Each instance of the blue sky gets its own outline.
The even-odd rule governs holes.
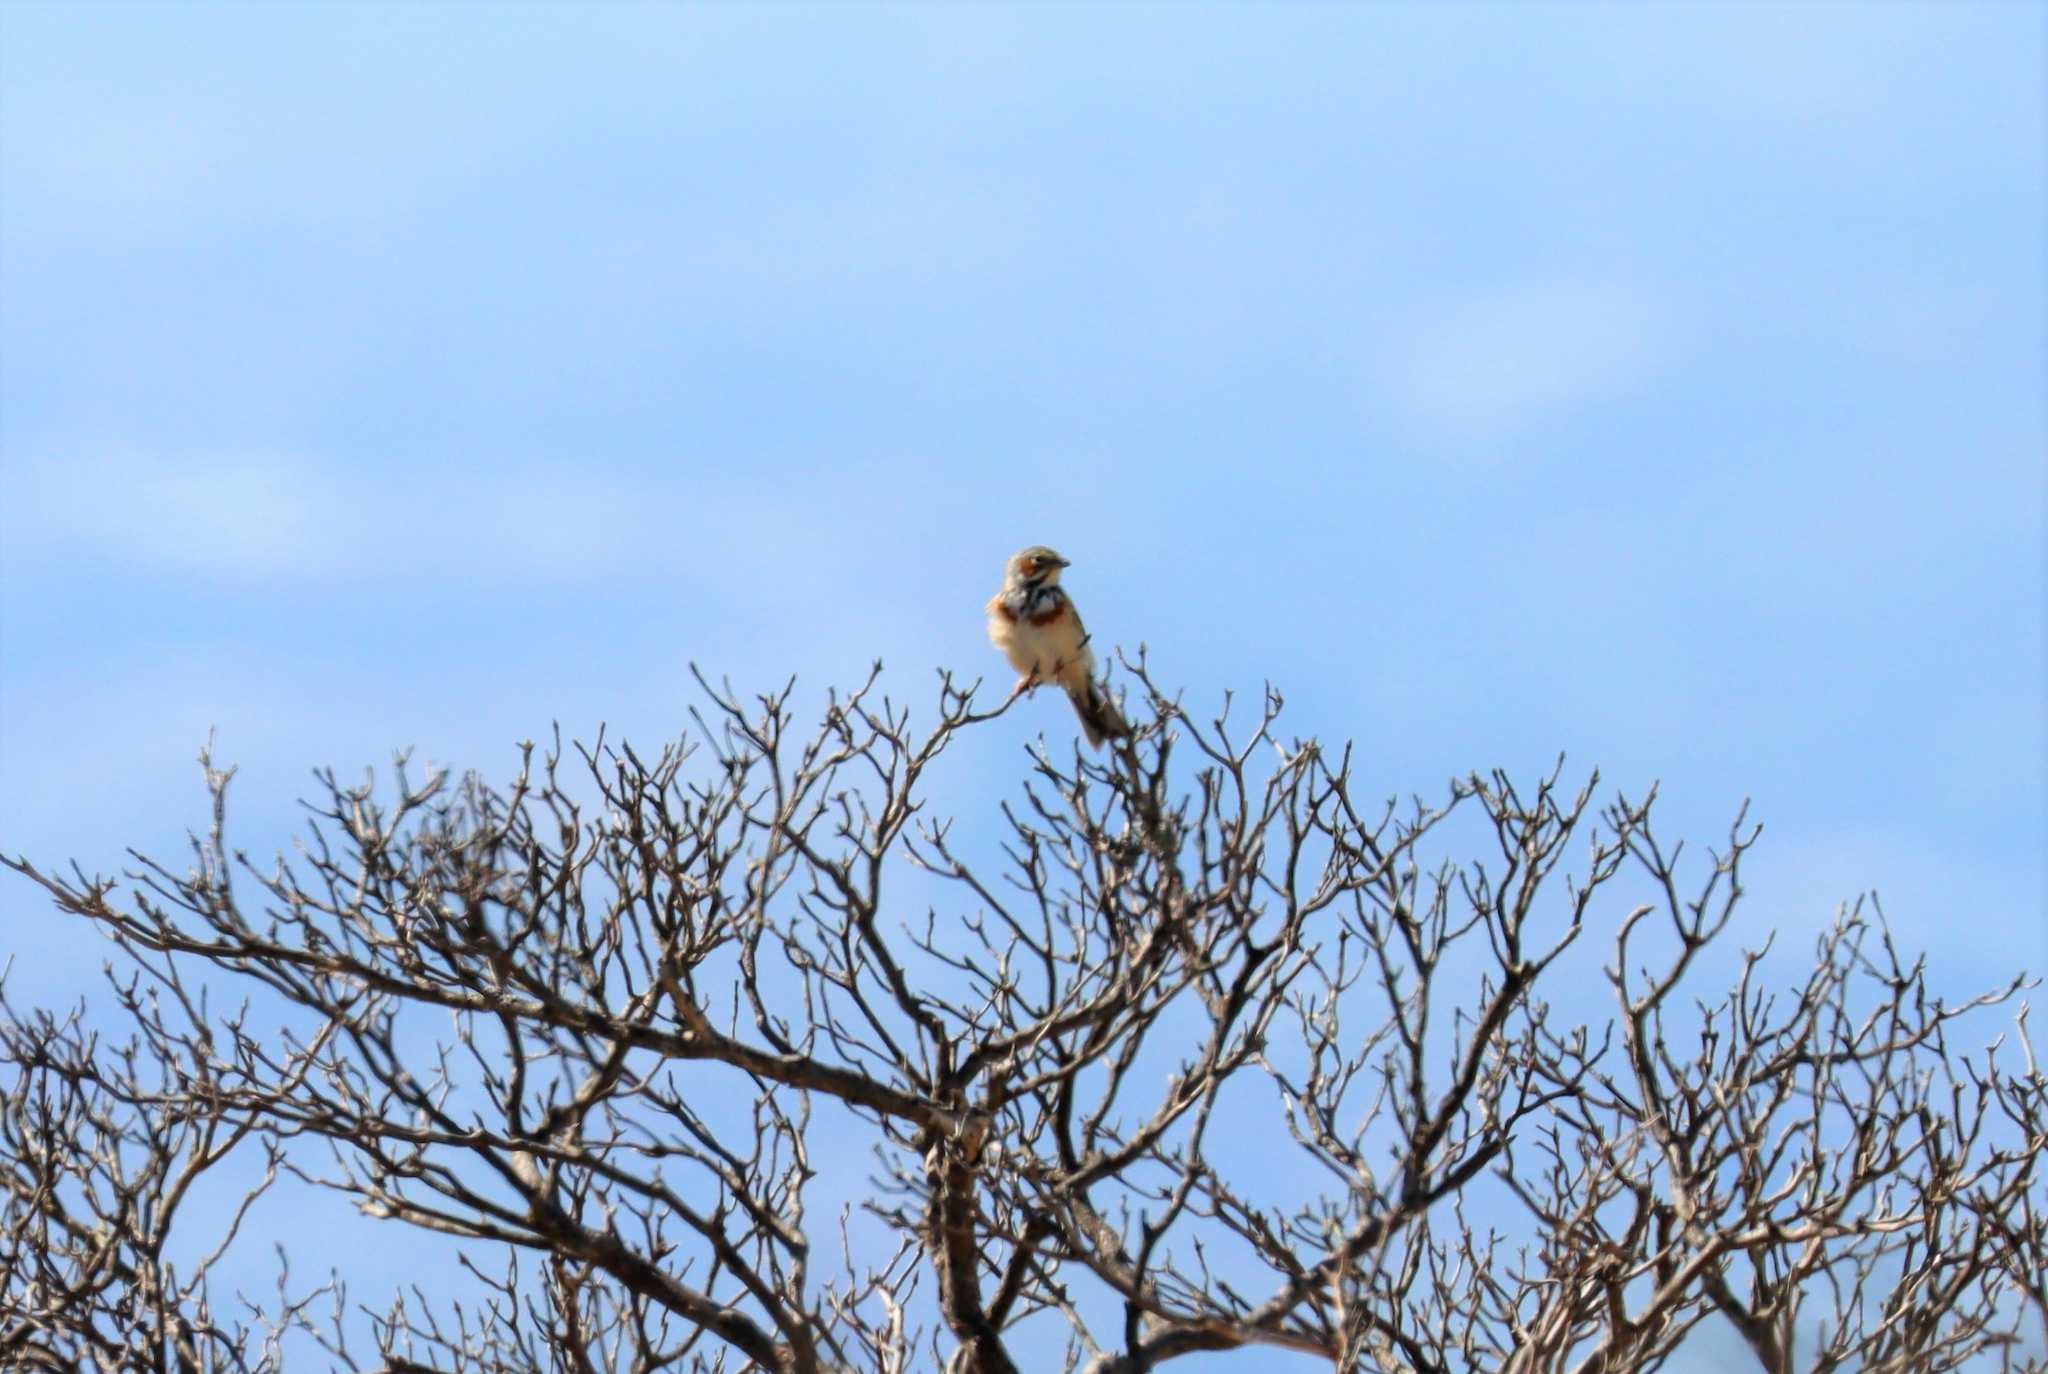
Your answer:
[[[925,704],[938,666],[1007,682],[980,620],[1006,554],[1032,541],[1060,547],[1098,644],[1137,646],[1197,704],[1278,684],[1297,734],[1356,740],[1371,792],[1429,792],[1471,768],[1534,773],[1561,752],[1633,792],[1661,778],[1671,830],[1711,844],[1745,796],[1767,829],[1751,870],[1751,943],[1777,927],[1800,949],[1843,899],[1876,887],[1899,931],[1958,992],[2048,960],[2043,871],[2044,11],[2026,4],[1214,7],[150,6],[8,3],[0,28],[0,848],[113,869],[126,845],[168,852],[202,815],[195,751],[215,728],[254,844],[282,843],[309,767],[381,764],[395,747],[504,775],[519,739],[611,727],[650,742],[682,728],[692,659],[746,687],[847,685],[880,657],[895,695]],[[86,988],[98,959],[17,885],[0,890],[15,987]],[[1032,735],[1073,729],[1045,699],[992,724],[964,757],[963,802],[1004,792]]]

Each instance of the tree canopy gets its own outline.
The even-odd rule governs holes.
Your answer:
[[[1035,748],[1020,779],[937,777],[947,747],[994,715],[946,678],[927,726],[870,680],[800,727],[788,689],[749,700],[706,680],[690,731],[651,756],[622,743],[528,748],[515,778],[323,779],[299,853],[264,862],[231,839],[228,771],[206,762],[213,816],[188,865],[142,858],[126,883],[13,857],[4,862],[114,944],[110,999],[66,1011],[9,1001],[0,1020],[0,1365],[31,1369],[279,1370],[296,1340],[352,1371],[1072,1369],[1124,1374],[1207,1353],[1261,1348],[1343,1371],[1538,1374],[1659,1369],[1702,1324],[1720,1323],[1765,1373],[2040,1368],[2048,1324],[2048,1086],[2027,1038],[2021,976],[1968,1002],[1945,1004],[1869,903],[1848,906],[1815,938],[1810,975],[1785,982],[1738,916],[1753,829],[1740,816],[1716,850],[1692,855],[1654,833],[1654,802],[1548,776],[1468,775],[1435,797],[1389,800],[1352,751],[1282,736],[1279,698],[1201,719],[1135,666],[1134,736],[1101,755]],[[455,1236],[490,1298],[452,1313],[427,1294],[356,1309],[325,1283],[237,1303],[212,1290],[209,1262],[173,1264],[165,1247],[199,1178],[226,1169],[250,1181],[219,1246],[280,1179],[311,1181],[389,1227]],[[820,1200],[821,1178],[854,1169],[860,1195]]]

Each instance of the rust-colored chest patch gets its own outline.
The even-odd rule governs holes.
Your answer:
[[[1027,608],[1036,600],[1045,603],[1042,609],[1021,611],[1006,596],[1000,595],[989,602],[989,611],[1011,625],[1027,622],[1033,627],[1044,628],[1053,625],[1070,613],[1070,604],[1063,595],[1055,593],[1048,596],[1027,598],[1024,603]]]

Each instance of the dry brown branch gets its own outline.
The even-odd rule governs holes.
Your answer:
[[[1595,785],[1470,776],[1437,802],[1373,802],[1350,752],[1280,737],[1276,694],[1247,722],[1196,719],[1154,688],[1142,662],[1129,666],[1151,709],[1110,757],[1040,751],[998,815],[932,813],[949,744],[989,716],[947,680],[929,729],[867,682],[799,731],[787,689],[747,702],[708,681],[689,737],[649,758],[622,744],[533,749],[508,788],[397,771],[387,790],[326,776],[300,856],[260,866],[228,841],[229,774],[206,763],[214,815],[187,871],[144,858],[128,885],[4,861],[116,946],[113,1005],[66,1017],[5,1006],[0,1364],[28,1369],[274,1370],[287,1340],[317,1340],[339,1368],[394,1371],[827,1370],[1146,1370],[1199,1353],[1266,1347],[1347,1372],[1569,1374],[1659,1369],[1702,1322],[1725,1323],[1765,1372],[2039,1367],[2048,1324],[2048,1107],[2022,1010],[2000,1044],[1995,1012],[2027,984],[1946,1005],[1870,906],[1852,908],[1817,938],[1811,974],[1787,989],[1739,913],[1747,827],[1699,865],[1654,837],[1651,799],[1596,804]],[[206,1261],[183,1270],[163,1258],[181,1203],[202,1173],[228,1168],[316,1183],[387,1223],[457,1237],[487,1300],[455,1308],[416,1293],[364,1317],[334,1284],[219,1316]],[[1708,955],[1747,938],[1732,990],[1701,991]],[[213,1012],[199,988],[264,1006],[264,1017]],[[866,1176],[845,1208],[830,1188]]]

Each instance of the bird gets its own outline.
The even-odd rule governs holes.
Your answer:
[[[1020,549],[1006,564],[1002,589],[987,605],[989,638],[1022,675],[1011,698],[1049,682],[1058,684],[1072,701],[1089,744],[1099,749],[1107,738],[1129,736],[1130,728],[1103,686],[1094,679],[1095,661],[1081,618],[1058,579],[1070,561],[1043,544]]]

